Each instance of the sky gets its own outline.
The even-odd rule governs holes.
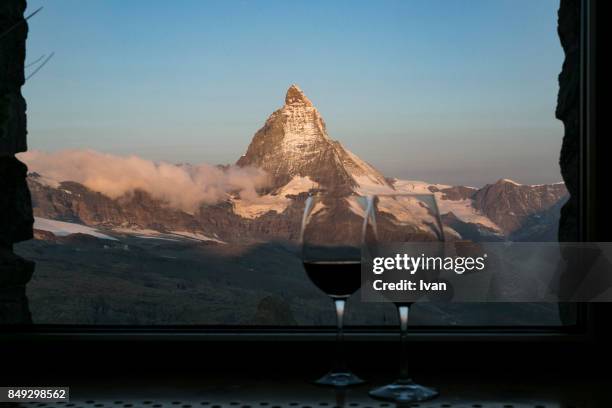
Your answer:
[[[150,160],[216,164],[233,163],[245,152],[250,140],[272,112],[282,106],[286,90],[292,82],[298,84],[317,107],[327,124],[328,134],[388,176],[442,183],[480,186],[506,177],[528,185],[561,181],[558,164],[563,126],[553,115],[563,55],[556,32],[558,0],[247,1],[223,0],[218,1],[28,0],[28,11],[45,6],[30,22],[26,64],[55,51],[55,57],[25,84],[24,93],[28,103],[29,148],[38,150],[89,149],[120,155],[134,154]]]

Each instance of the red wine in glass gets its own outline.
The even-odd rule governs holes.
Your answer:
[[[365,198],[350,194],[340,195],[318,194],[307,198],[302,220],[301,239],[303,265],[308,277],[315,286],[332,299],[335,308],[337,321],[336,362],[329,372],[316,381],[317,384],[338,387],[342,387],[364,383],[363,381],[348,369],[344,360],[343,350],[344,324],[344,313],[347,299],[361,287],[361,249],[363,241],[364,227],[367,223]]]
[[[304,261],[303,264],[309,278],[318,288],[332,298],[347,298],[359,289],[361,285],[361,261]]]

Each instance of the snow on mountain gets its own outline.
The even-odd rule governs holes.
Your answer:
[[[223,244],[227,243],[214,237],[211,237],[204,234],[198,232],[182,231],[170,231],[170,233],[165,235],[172,237],[174,236],[183,238],[196,241],[206,242],[211,241],[209,242],[214,242]]]
[[[423,181],[411,180],[404,180],[398,179],[393,182],[394,187],[398,192],[405,193],[424,194],[428,194],[432,193],[430,188],[433,187],[440,190],[452,187],[450,185],[434,184],[428,183]]]
[[[504,183],[508,183],[512,184],[516,186],[518,186],[523,185],[513,180],[505,178],[503,178],[499,180],[499,182]]]
[[[92,236],[97,238],[116,241],[117,239],[100,232],[96,229],[85,225],[60,221],[43,218],[39,217],[35,217],[34,225],[33,228],[39,230],[50,232],[57,236],[67,236],[71,234],[76,234],[78,233]]]
[[[308,177],[295,176],[290,182],[278,189],[273,193],[247,198],[235,197],[231,200],[233,205],[234,213],[244,218],[253,219],[258,217],[271,211],[280,214],[291,204],[292,197],[309,191],[318,189],[321,186]]]
[[[265,170],[271,177],[275,188],[279,188],[292,181],[294,177],[306,177],[319,184],[320,188],[329,189],[339,192],[352,192],[363,184],[392,188],[381,173],[346,149],[337,141],[332,140],[327,133],[325,122],[318,111],[297,85],[292,85],[287,92],[284,106],[272,113],[261,129],[256,132],[245,154],[236,162],[240,166],[253,166]]]
[[[452,213],[463,222],[475,224],[479,224],[496,231],[502,231],[499,227],[487,217],[476,209],[471,198],[455,197],[449,197],[448,191],[456,187],[440,184],[432,184],[421,181],[409,180],[396,180],[393,185],[398,193],[421,194],[432,194],[435,196],[438,208],[441,215]],[[467,187],[462,187],[473,194],[479,191],[475,188]]]
[[[132,228],[122,227],[116,227],[111,229],[115,233],[146,239],[157,239],[167,241],[179,241],[184,240],[206,242],[214,242],[224,244],[225,242],[217,238],[193,231],[177,231],[161,232],[153,229],[133,227]]]
[[[503,230],[498,226],[486,216],[474,208],[472,200],[467,199],[454,201],[450,200],[443,200],[439,199],[440,193],[435,193],[437,200],[439,210],[441,215],[452,213],[453,214],[462,221],[466,223],[477,224],[482,225],[495,231],[500,232]]]
[[[398,195],[386,196],[382,195],[378,197],[378,203],[377,207],[380,212],[392,215],[391,220],[397,225],[413,225],[422,232],[435,235],[439,232],[439,220],[434,208],[435,203],[426,197],[422,197],[410,195]]]

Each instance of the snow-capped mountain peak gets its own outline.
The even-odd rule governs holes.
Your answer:
[[[263,126],[254,136],[245,154],[236,163],[241,166],[253,166],[263,169],[271,176],[273,188],[279,189],[296,177],[307,177],[322,188],[342,192],[358,191],[365,186],[393,189],[380,172],[343,147],[340,142],[331,139],[327,133],[325,122],[317,109],[300,88],[296,85],[291,85],[287,91],[284,105],[270,115]]]
[[[286,94],[285,101],[285,106],[292,105],[302,105],[306,106],[311,107],[313,106],[312,102],[306,97],[304,93],[296,84],[292,84],[288,89]]]

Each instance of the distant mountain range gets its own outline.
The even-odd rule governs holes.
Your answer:
[[[456,239],[542,241],[555,240],[560,206],[568,198],[564,183],[541,185],[522,185],[505,178],[480,188],[434,184],[418,181],[390,179],[328,136],[324,120],[312,103],[296,85],[292,85],[287,92],[284,106],[271,114],[263,126],[254,136],[245,154],[237,162],[237,166],[251,166],[264,170],[270,177],[270,184],[255,197],[240,197],[239,193],[228,193],[226,199],[214,204],[202,204],[193,214],[173,208],[141,190],[114,199],[69,180],[51,180],[43,174],[30,173],[28,178],[33,200],[35,216],[42,220],[52,220],[88,226],[113,236],[128,235],[193,238],[217,243],[224,242],[282,239],[296,240],[305,198],[313,191],[326,191],[341,195],[355,194],[362,195],[379,194],[428,193],[435,194],[447,235]],[[38,222],[38,229],[50,230],[64,224]]]

